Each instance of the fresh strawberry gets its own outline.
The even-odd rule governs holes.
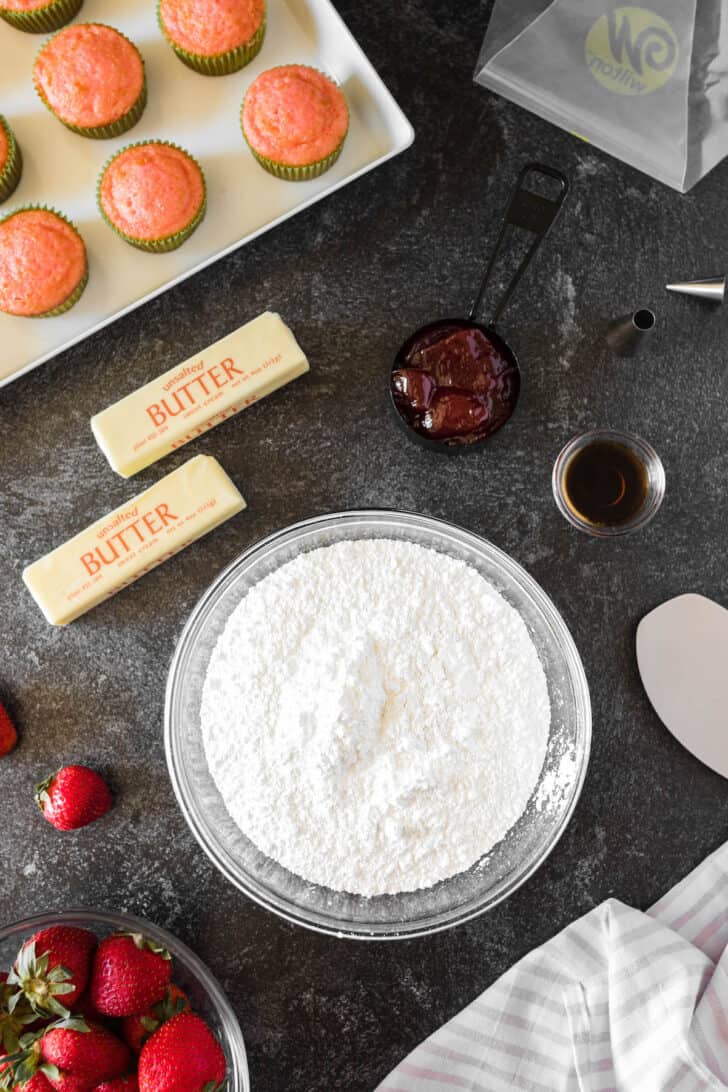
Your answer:
[[[91,956],[97,942],[96,937],[88,931],[68,926],[53,926],[37,932],[24,944],[8,977],[6,986],[16,987],[18,994],[26,999],[30,1006],[37,1014],[67,1016],[81,996],[89,979]]]
[[[165,1022],[181,1012],[189,1011],[190,1007],[186,994],[175,984],[171,982],[163,999],[148,1009],[143,1013],[127,1017],[122,1022],[122,1034],[126,1043],[135,1054],[139,1054],[146,1040]]]
[[[4,705],[0,701],[0,758],[8,755],[14,748],[17,742],[17,730]]]
[[[4,1059],[5,1064],[0,1063],[0,1089],[7,1092],[32,1086],[38,1092],[43,1092],[45,1087],[38,1077],[43,1076],[52,1092],[91,1092],[97,1080],[88,1078],[82,1081],[62,1073],[53,1065],[45,1061],[42,1056],[42,1041],[50,1027],[44,1031],[43,1029],[23,1035],[20,1040],[18,1050]],[[83,1021],[67,1017],[61,1022],[56,1022],[52,1027],[77,1028],[89,1031]]]
[[[79,829],[100,818],[110,809],[112,801],[109,788],[97,772],[83,766],[73,765],[62,768],[39,784],[36,788],[35,800],[46,818],[55,828],[63,831]]]
[[[137,933],[119,933],[106,938],[100,942],[93,964],[89,991],[91,999],[97,1010],[106,1016],[123,1017],[141,1013],[164,997],[171,978],[171,957],[168,951]]]
[[[128,1076],[104,1083],[97,1086],[94,1092],[139,1092],[139,1087],[136,1075],[130,1075]]]
[[[60,1026],[54,1027],[44,1033],[40,1039],[40,1056],[43,1062],[58,1069],[63,1074],[79,1080],[79,1092],[81,1083],[88,1082],[88,1092],[104,1081],[113,1079],[127,1073],[131,1064],[131,1056],[126,1045],[101,1025],[80,1023],[88,1030],[82,1031],[76,1027]],[[49,1073],[48,1078],[57,1092],[70,1092],[68,1086],[56,1082],[53,1074]]]
[[[151,1037],[144,1046],[139,1059],[138,1076],[140,1092],[214,1092],[222,1086],[226,1076],[226,1059],[219,1043],[203,1020],[198,1016],[190,1012],[180,1014],[163,1024]]]

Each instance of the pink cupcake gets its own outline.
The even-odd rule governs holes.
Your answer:
[[[0,18],[18,29],[33,33],[44,33],[56,30],[69,22],[80,10],[83,0],[0,0]]]
[[[202,221],[206,210],[206,187],[202,170],[192,156],[177,146],[164,141],[150,141],[129,146],[115,155],[104,168],[99,181],[98,192],[99,209],[107,224],[128,243],[141,249],[154,252],[166,252],[181,246]]]
[[[48,108],[66,127],[83,136],[94,138],[108,138],[120,135],[138,122],[146,104],[146,84],[143,60],[137,48],[116,29],[102,24],[88,23],[67,27],[49,40],[39,53],[33,69],[34,84],[41,99]]]
[[[262,46],[266,27],[266,0],[158,0],[158,20],[162,32],[176,54],[190,68],[205,75],[218,76],[235,72],[249,63],[259,52]]]
[[[332,80],[314,68],[302,65],[286,65],[265,71],[252,82],[244,98],[241,121],[244,136],[254,156],[263,167],[277,177],[293,181],[307,180],[319,176],[331,167],[339,157],[348,131],[349,113],[345,95]]]
[[[88,271],[85,245],[78,231],[65,217],[49,209],[29,207],[17,210],[0,221],[0,311],[13,315],[31,317],[49,317],[62,314],[78,301],[87,283]]]

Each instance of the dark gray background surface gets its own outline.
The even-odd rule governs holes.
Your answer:
[[[0,921],[74,904],[127,909],[167,927],[195,948],[228,990],[248,1044],[253,1089],[271,1092],[369,1092],[402,1056],[535,945],[609,895],[644,908],[724,840],[728,823],[726,783],[688,756],[659,723],[640,688],[633,651],[635,623],[668,596],[693,589],[728,604],[725,313],[665,293],[665,281],[725,270],[728,162],[682,197],[473,85],[471,79],[484,28],[485,6],[477,0],[340,0],[339,9],[417,129],[413,149],[0,392],[0,683],[23,731],[21,746],[0,764]],[[206,862],[175,804],[162,751],[164,680],[176,640],[194,603],[221,568],[259,537],[314,513],[361,506],[402,507],[451,520],[489,538],[520,561],[551,595],[575,636],[590,681],[594,712],[593,752],[585,789],[569,829],[544,867],[504,905],[477,921],[429,939],[379,946],[337,941],[289,926],[244,899]],[[573,179],[573,193],[561,221],[501,328],[521,358],[526,386],[515,419],[487,448],[452,460],[423,450],[393,427],[383,385],[384,369],[406,334],[424,320],[466,311],[516,170],[533,156],[560,165]],[[197,452],[218,455],[249,501],[248,511],[68,629],[49,628],[20,582],[22,567]],[[270,306],[288,319],[313,362],[311,374],[127,483],[110,472],[87,427],[89,415]],[[550,468],[563,442],[583,427],[612,424],[633,429],[652,441],[665,462],[668,486],[664,507],[648,530],[622,542],[589,541],[564,523],[550,497]],[[32,801],[33,782],[69,760],[86,762],[110,776],[117,806],[107,819],[76,834],[60,835],[43,822]],[[611,358],[603,339],[604,321],[639,306],[654,306],[659,322],[646,353],[632,362]]]

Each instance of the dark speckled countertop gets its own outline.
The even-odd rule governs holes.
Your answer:
[[[725,270],[727,162],[683,197],[473,85],[471,78],[484,28],[486,6],[476,0],[339,0],[340,11],[415,126],[418,139],[409,151],[0,392],[0,684],[22,729],[22,745],[0,765],[0,921],[76,903],[135,911],[174,931],[205,959],[232,998],[248,1045],[253,1089],[269,1092],[369,1092],[401,1057],[535,945],[609,895],[644,908],[724,840],[728,831],[727,784],[684,752],[656,719],[639,684],[633,650],[635,624],[646,611],[676,593],[694,589],[728,604],[725,544],[728,510],[728,431],[725,333],[728,314],[665,293],[665,281]],[[205,860],[176,806],[163,758],[162,723],[165,677],[175,642],[194,603],[219,570],[257,538],[313,513],[363,506],[401,507],[452,520],[492,540],[522,563],[553,598],[575,636],[591,684],[594,715],[593,753],[584,793],[566,834],[546,864],[512,898],[485,917],[430,939],[380,945],[337,941],[287,925],[239,895]],[[412,444],[389,420],[382,372],[406,333],[425,320],[466,309],[516,171],[527,158],[542,158],[566,169],[574,182],[569,206],[501,327],[522,361],[526,386],[515,419],[488,447],[466,458],[446,459]],[[20,581],[22,567],[146,484],[200,451],[218,455],[249,501],[249,511],[68,629],[48,628]],[[270,306],[290,321],[312,361],[312,373],[127,484],[110,472],[87,427],[90,414]],[[565,440],[582,427],[611,424],[639,431],[655,445],[666,464],[667,496],[660,514],[644,532],[623,541],[590,541],[564,523],[550,497],[551,464]],[[42,822],[32,803],[33,782],[66,761],[85,761],[109,775],[118,803],[108,820],[64,837]],[[646,352],[632,362],[612,358],[603,339],[604,321],[639,306],[653,306],[659,322]]]

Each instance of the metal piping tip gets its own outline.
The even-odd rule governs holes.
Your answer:
[[[607,343],[616,354],[626,357],[634,355],[644,342],[645,336],[653,330],[656,320],[654,312],[647,308],[642,308],[612,322],[608,328],[606,336]]]
[[[704,299],[717,303],[724,303],[726,284],[726,277],[715,277],[717,278],[700,279],[691,281],[677,282],[666,285],[666,289],[673,292]]]

